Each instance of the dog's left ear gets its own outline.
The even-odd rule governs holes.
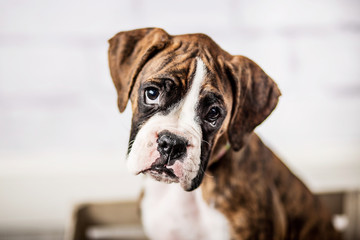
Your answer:
[[[143,67],[154,55],[165,47],[169,41],[170,37],[164,30],[157,28],[145,28],[130,31],[120,32],[109,40],[109,45],[108,56],[111,76],[118,93],[118,105],[120,112],[124,112],[137,76]]]
[[[237,151],[242,147],[246,138],[255,128],[257,126],[267,118],[277,105],[278,99],[281,94],[275,82],[253,61],[243,56],[233,56],[231,60],[227,62],[226,71],[228,77],[233,87],[233,105],[232,114],[228,130],[229,140],[233,149]]]

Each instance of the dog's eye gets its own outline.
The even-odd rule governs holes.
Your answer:
[[[207,121],[213,126],[217,125],[216,124],[216,120],[220,117],[220,109],[217,107],[212,107],[208,112],[206,116],[206,121]]]
[[[158,89],[154,87],[150,87],[145,90],[145,103],[148,104],[159,104],[159,99],[160,93]]]

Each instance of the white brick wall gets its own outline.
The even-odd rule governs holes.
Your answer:
[[[263,138],[304,181],[315,191],[325,191],[360,188],[360,66],[360,1],[267,1],[263,0],[247,1],[229,0],[225,1],[205,0],[200,1],[138,0],[77,1],[11,0],[0,2],[0,230],[18,227],[35,228],[39,226],[61,228],[73,203],[85,200],[135,198],[140,188],[140,179],[129,175],[125,169],[123,157],[125,152],[130,125],[130,113],[129,108],[123,116],[117,112],[115,91],[110,78],[107,63],[107,39],[119,31],[141,27],[154,26],[162,27],[172,34],[202,32],[209,35],[229,52],[248,56],[257,62],[278,84],[283,94],[277,109],[272,115],[257,131]]]

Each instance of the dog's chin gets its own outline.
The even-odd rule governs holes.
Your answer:
[[[149,171],[143,172],[143,173],[148,176],[149,176],[157,181],[167,183],[179,183],[179,178],[175,176],[171,175],[168,174],[164,172],[160,172],[152,170],[147,170]]]
[[[172,183],[177,183],[186,191],[190,191],[194,190],[194,186],[191,181],[186,181],[186,179],[180,178],[173,173],[171,169],[169,169],[165,168],[160,170],[159,169],[149,168],[151,169],[147,169],[140,172],[147,176],[148,176],[157,181],[169,184]]]

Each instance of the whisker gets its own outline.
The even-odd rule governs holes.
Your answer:
[[[210,143],[204,140],[201,141],[209,145],[207,146],[210,146]]]
[[[128,154],[129,154],[132,148],[133,144],[135,140],[131,140],[130,142],[129,140],[128,147]]]

